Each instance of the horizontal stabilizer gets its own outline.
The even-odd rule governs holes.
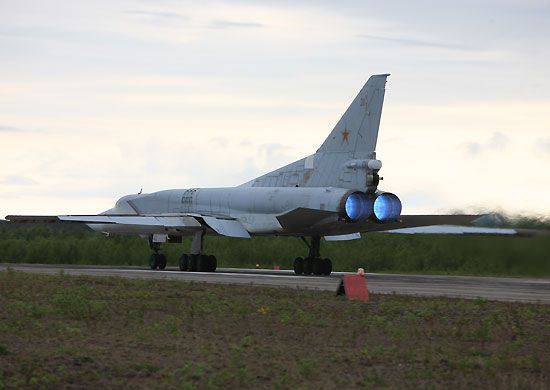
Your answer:
[[[376,224],[368,224],[362,229],[357,229],[360,231],[385,231],[424,226],[441,225],[472,226],[473,221],[480,217],[479,215],[401,215],[399,221]]]
[[[326,236],[324,237],[326,241],[345,241],[349,240],[360,239],[361,237],[360,233],[352,233],[350,234],[340,235]]]
[[[491,228],[479,227],[463,226],[441,225],[429,226],[406,228],[386,231],[387,233],[404,234],[485,234],[508,235],[516,235],[517,231],[513,229],[499,228]]]
[[[248,232],[240,222],[236,220],[220,219],[213,217],[203,217],[204,221],[216,232],[221,235],[232,237],[247,238],[251,237]]]

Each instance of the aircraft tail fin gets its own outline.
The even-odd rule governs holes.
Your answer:
[[[376,147],[384,97],[386,80],[389,74],[380,74],[371,76],[347,109],[318,151],[322,153],[339,152],[344,152],[353,153],[353,158],[368,158],[375,151]]]
[[[381,162],[376,159],[376,147],[384,97],[386,80],[389,74],[371,75],[360,91],[316,153],[245,183],[241,186],[264,187],[334,187],[354,189],[365,191],[376,191],[379,179],[378,172],[381,167]]]

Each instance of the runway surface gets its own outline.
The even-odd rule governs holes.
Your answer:
[[[466,298],[482,298],[490,300],[528,302],[550,304],[550,279],[485,277],[390,274],[367,273],[366,277],[369,291],[373,293],[414,295],[421,296],[440,296]],[[189,272],[182,272],[173,267],[163,271],[154,271],[141,267],[124,267],[102,266],[0,263],[0,271],[9,268],[21,271],[44,274],[58,274],[62,272],[69,275],[108,276],[149,279],[164,279],[226,284],[237,284],[333,291],[337,292],[342,276],[346,273],[336,272],[329,277],[297,276],[290,270],[245,269],[219,268],[215,273]]]

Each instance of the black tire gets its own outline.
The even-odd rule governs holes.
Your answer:
[[[197,264],[196,268],[197,272],[205,272],[205,267],[207,264],[207,259],[205,255],[198,255],[197,258]]]
[[[318,258],[316,259],[312,259],[312,265],[311,270],[312,268],[312,273],[317,276],[324,275],[325,265],[325,259],[322,259]]]
[[[197,271],[202,272],[208,272],[208,271],[210,268],[210,256],[202,255],[200,255],[198,260],[197,261]]]
[[[187,271],[189,270],[190,262],[189,256],[187,254],[183,254],[180,256],[179,263],[179,267],[180,271]]]
[[[311,275],[313,272],[313,259],[308,257],[304,259],[303,275]]]
[[[323,275],[330,276],[330,275],[332,271],[332,262],[330,259],[326,258],[322,260],[323,266]]]
[[[294,271],[296,275],[301,275],[303,274],[304,266],[304,259],[300,257],[299,257],[294,260],[293,268],[294,266]]]
[[[149,265],[151,270],[156,270],[158,267],[158,254],[154,253],[152,253],[150,257]]]
[[[167,263],[167,259],[165,254],[160,253],[159,255],[158,253],[157,265],[158,263],[158,269],[160,270],[164,270],[166,267]]]
[[[199,270],[198,266],[200,265],[200,261],[199,261],[201,256],[199,255],[193,254],[189,256],[189,271],[194,272],[198,271]]]
[[[208,268],[207,272],[215,272],[217,267],[217,258],[213,255],[209,255],[208,258]]]

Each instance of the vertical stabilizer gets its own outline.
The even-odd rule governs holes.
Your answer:
[[[386,80],[389,74],[371,76],[316,153],[243,184],[243,186],[264,187],[331,187],[346,188],[372,192],[376,190],[379,179],[378,172],[381,167],[381,161],[377,160],[375,151],[376,147],[384,97]]]
[[[328,137],[317,152],[323,153],[342,152],[353,153],[353,157],[358,158],[367,158],[375,151],[379,128],[384,97],[386,80],[389,74],[371,76],[336,125]]]

